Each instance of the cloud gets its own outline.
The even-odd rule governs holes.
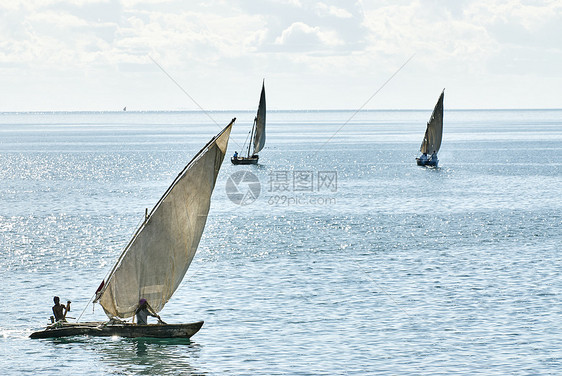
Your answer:
[[[466,7],[465,16],[469,22],[479,24],[486,28],[492,38],[503,44],[539,46],[562,49],[562,4],[558,1],[546,1],[527,4],[517,1],[507,2],[479,2]]]
[[[543,70],[542,64],[532,65],[531,56],[537,53],[537,48],[550,49],[550,55],[562,52],[562,3],[554,1],[537,1],[528,3],[517,1],[492,1],[448,2],[433,0],[420,0],[399,4],[387,2],[387,6],[366,7],[365,26],[370,29],[368,47],[371,54],[398,54],[410,51],[418,54],[417,60],[427,65],[456,65],[466,72],[475,72],[486,73],[490,62],[500,62],[499,56],[514,58],[515,53],[526,57],[529,64],[522,64],[529,72],[538,73]]]
[[[262,23],[259,17],[235,12],[227,15],[184,10],[180,3],[172,9],[152,11],[141,9],[124,7],[114,1],[99,4],[63,2],[35,8],[5,8],[6,14],[0,34],[3,40],[4,54],[0,54],[0,61],[5,60],[18,61],[33,64],[73,65],[77,66],[97,60],[104,63],[133,63],[138,61],[138,56],[156,52],[167,56],[173,64],[190,59],[207,63],[247,53],[253,49],[263,37],[263,31],[254,29]]]
[[[454,57],[461,57],[466,60],[478,60],[486,50],[495,48],[495,42],[489,37],[485,28],[480,25],[454,18],[451,13],[441,8],[435,9],[420,1],[415,1],[407,5],[397,6],[389,6],[367,10],[365,25],[371,30],[370,37],[370,47],[376,51],[399,54],[406,52],[421,52],[435,62]]]
[[[282,33],[275,41],[275,44],[280,46],[289,47],[287,50],[292,52],[301,51],[308,51],[321,50],[332,47],[342,45],[343,41],[338,38],[338,34],[336,32],[328,30],[322,30],[318,27],[312,27],[301,22],[296,22],[286,29]]]
[[[534,76],[550,84],[548,89],[552,94],[560,93],[558,81],[544,78],[562,78],[559,67],[562,57],[562,2],[553,0],[461,0],[453,2],[446,0],[398,0],[358,1],[326,0],[210,0],[203,2],[183,2],[176,0],[29,0],[0,3],[0,73],[16,82],[31,77],[39,81],[44,77],[56,77],[69,94],[80,77],[83,85],[96,85],[91,76],[127,83],[160,78],[161,74],[147,56],[153,56],[180,79],[213,82],[239,87],[250,78],[276,77],[291,87],[308,78],[308,95],[329,106],[331,98],[341,107],[336,95],[352,87],[357,103],[370,95],[373,83],[386,79],[414,52],[417,56],[396,79],[396,86],[422,87],[433,81],[439,90],[448,85],[437,81],[441,80],[467,86],[477,82],[497,82],[497,86],[512,83],[519,77]],[[286,94],[284,108],[303,100]],[[311,94],[316,86],[322,95]],[[212,89],[198,88],[200,92]]]
[[[5,16],[0,34],[5,52],[0,61],[13,60],[34,64],[73,64],[78,66],[96,61],[104,63],[135,63],[140,55],[155,52],[166,58],[166,63],[177,64],[182,60],[204,61],[209,64],[254,53],[296,52],[313,55],[318,52],[340,54],[345,51],[358,50],[366,32],[354,18],[359,14],[358,5],[354,3],[338,6],[325,2],[311,2],[272,0],[260,7],[253,2],[243,1],[229,3],[222,1],[212,1],[191,6],[177,1],[146,0],[70,1],[55,2],[39,1],[15,5],[2,5]]]
[[[338,7],[320,2],[315,5],[318,15],[323,16],[333,16],[339,18],[353,18],[353,14],[349,11],[343,8]]]

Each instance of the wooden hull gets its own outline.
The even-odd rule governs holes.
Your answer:
[[[259,156],[257,155],[250,157],[239,157],[235,158],[233,157],[231,158],[231,162],[235,165],[244,165],[257,164],[258,162]]]
[[[425,161],[420,160],[420,158],[416,158],[417,164],[418,166],[422,166],[437,167],[438,165],[438,161],[427,160]]]
[[[88,336],[111,337],[115,336],[133,338],[139,338],[143,337],[152,338],[189,338],[198,332],[204,322],[200,321],[195,323],[183,324],[165,324],[137,325],[129,323],[119,324],[109,324],[104,322],[66,323],[58,323],[48,326],[46,329],[32,333],[29,338],[56,338],[85,335]]]

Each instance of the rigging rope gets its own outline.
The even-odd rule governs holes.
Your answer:
[[[252,132],[253,127],[248,133],[246,140],[244,142],[243,146],[241,150],[242,150],[246,150],[245,149],[246,142],[248,142],[248,140]],[[244,152],[242,151],[241,151],[240,155],[241,154]],[[248,155],[249,157],[249,152]],[[250,141],[251,143],[251,140]]]

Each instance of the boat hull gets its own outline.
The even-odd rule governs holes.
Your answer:
[[[417,165],[420,166],[437,167],[438,165],[438,160],[426,160],[424,161],[419,158],[416,158]]]
[[[239,157],[235,158],[233,157],[231,158],[231,162],[235,165],[244,165],[257,164],[258,162],[259,156],[255,155],[257,156],[247,157]]]
[[[131,338],[139,338],[143,337],[150,338],[189,338],[198,332],[204,323],[202,320],[198,322],[185,324],[163,324],[137,325],[129,323],[117,324],[110,324],[103,322],[65,323],[58,323],[55,325],[50,325],[46,329],[32,333],[29,338],[56,338],[85,335],[87,336],[110,337],[117,336]]]

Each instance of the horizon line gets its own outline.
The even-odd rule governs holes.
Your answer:
[[[0,114],[30,114],[35,113],[39,114],[44,113],[145,113],[168,112],[198,113],[211,112],[255,112],[255,109],[219,109],[211,110],[189,109],[152,109],[140,110],[135,109],[131,110],[5,110],[7,111],[0,110]],[[562,108],[451,108],[444,111],[557,111],[562,110]],[[348,112],[357,111],[357,109],[268,109],[267,112]],[[388,108],[386,109],[363,109],[358,112],[390,112],[409,111],[413,112],[422,111],[431,111],[431,109],[404,109]]]

